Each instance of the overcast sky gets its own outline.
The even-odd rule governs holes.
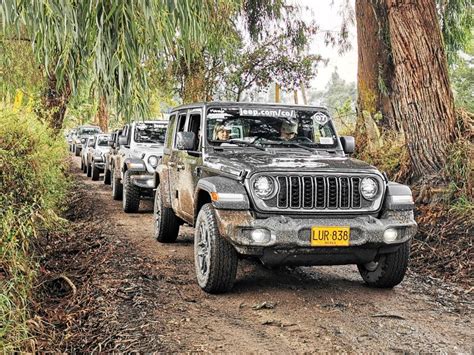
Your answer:
[[[347,82],[356,82],[357,76],[357,48],[356,27],[353,25],[349,27],[350,33],[349,39],[353,49],[339,56],[337,48],[327,47],[324,43],[324,35],[321,33],[313,38],[310,49],[310,53],[315,54],[319,54],[330,60],[327,66],[321,64],[318,68],[318,73],[315,80],[310,83],[312,87],[322,91],[330,78],[331,74],[336,66],[341,77]],[[339,31],[342,17],[339,12],[341,6],[346,1],[342,0],[294,0],[294,2],[300,5],[309,7],[310,11],[303,14],[309,19],[314,19],[319,26],[321,30]],[[354,9],[354,0],[350,0],[352,8]]]

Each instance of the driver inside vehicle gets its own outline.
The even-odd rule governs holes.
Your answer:
[[[220,123],[217,123],[214,128],[213,139],[215,140],[222,141],[226,141],[230,139],[230,137],[231,129],[228,127]]]
[[[280,130],[280,139],[287,141],[294,139],[296,136],[298,131],[298,127],[296,122],[291,121],[283,120]]]

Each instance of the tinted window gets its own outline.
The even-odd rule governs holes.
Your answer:
[[[134,136],[134,140],[138,143],[164,143],[166,132],[166,128],[163,124],[151,123],[141,123],[136,125]]]
[[[101,130],[98,128],[81,128],[78,133],[80,135],[92,135],[96,134],[101,133]]]

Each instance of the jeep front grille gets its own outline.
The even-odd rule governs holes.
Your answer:
[[[258,208],[263,211],[270,211],[277,212],[298,210],[310,213],[313,212],[358,212],[370,212],[378,210],[381,204],[383,193],[383,181],[377,176],[370,174],[363,174],[355,176],[340,174],[331,174],[319,175],[311,174],[291,175],[272,175],[276,183],[276,192],[274,196],[267,200],[262,200],[254,196],[254,200]],[[363,198],[361,194],[360,187],[361,179],[366,176],[371,176],[377,179],[380,189],[379,196],[373,201],[368,201]]]
[[[361,208],[361,197],[359,189],[360,182],[360,178],[356,177],[322,176],[315,177],[309,176],[275,176],[278,185],[277,202],[276,206],[280,209],[338,209]]]

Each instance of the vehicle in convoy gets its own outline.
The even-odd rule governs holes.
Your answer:
[[[135,122],[125,125],[119,138],[119,147],[116,154],[111,155],[112,173],[112,194],[114,199],[118,200],[123,199],[123,210],[128,213],[137,212],[139,208],[139,203],[142,198],[152,198],[154,194],[154,173],[163,153],[163,145],[168,121],[149,121]]]
[[[72,129],[67,133],[66,138],[68,145],[70,153],[71,152],[73,152],[73,140],[75,139],[76,133],[76,129]]]
[[[72,149],[76,157],[81,155],[81,151],[84,146],[87,139],[88,138],[97,134],[98,134],[102,133],[101,129],[97,126],[80,126],[75,130],[77,130],[76,134],[73,140],[73,145]]]
[[[91,172],[88,168],[87,159],[88,151],[91,150],[94,143],[94,137],[96,136],[89,136],[91,137],[87,137],[82,147],[80,155],[81,163],[81,170],[89,177],[91,176]]]
[[[88,139],[88,146],[85,155],[85,160],[87,176],[92,178],[93,181],[98,181],[101,173],[104,171],[105,160],[104,155],[106,151],[108,151],[109,147],[108,143],[110,139],[110,134],[99,134],[95,136]]]
[[[355,147],[354,137],[338,135],[327,110],[321,107],[232,103],[217,102],[186,105],[172,110],[161,164],[156,169],[154,210],[155,238],[162,243],[175,242],[179,227],[183,222],[195,227],[194,248],[195,266],[198,284],[205,292],[216,293],[228,291],[233,285],[239,258],[248,257],[256,258],[269,267],[284,265],[323,265],[356,264],[363,279],[369,286],[390,288],[401,282],[405,274],[409,258],[410,242],[417,228],[413,212],[414,206],[411,191],[407,186],[388,181],[387,176],[368,164],[350,157]]]
[[[121,129],[117,129],[112,132],[108,144],[109,148],[105,151],[104,156],[104,184],[109,185],[111,184],[111,179],[112,161],[111,157],[116,154],[119,146],[118,142],[120,135],[122,131]]]

